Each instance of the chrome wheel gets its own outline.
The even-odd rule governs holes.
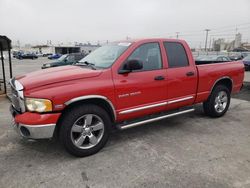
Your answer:
[[[71,139],[74,145],[79,148],[82,149],[89,149],[95,146],[99,143],[102,138],[104,134],[104,124],[102,119],[98,116],[94,114],[85,114],[76,120],[71,129]]]
[[[225,110],[228,102],[228,97],[226,92],[225,91],[221,91],[219,92],[218,93],[218,94],[215,99],[214,107],[216,111],[216,112],[221,113]]]

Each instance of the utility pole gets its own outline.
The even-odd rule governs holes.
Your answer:
[[[209,29],[205,29],[206,33],[205,46],[205,51],[207,51],[207,44],[208,32],[212,30]]]
[[[210,37],[209,46],[208,50],[211,51],[211,41],[212,43],[211,39],[211,35]]]
[[[176,37],[178,40],[179,34],[180,32],[176,32]]]

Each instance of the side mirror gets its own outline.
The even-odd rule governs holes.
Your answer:
[[[133,59],[129,60],[124,64],[122,69],[119,70],[119,74],[123,74],[131,72],[134,70],[139,70],[143,68],[143,65],[141,61],[136,59]]]

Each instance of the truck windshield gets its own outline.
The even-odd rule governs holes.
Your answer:
[[[87,62],[88,64],[92,64],[94,66],[98,68],[106,68],[110,67],[123,52],[129,47],[131,43],[111,43],[113,44],[103,46],[99,48],[92,52],[88,55],[79,61],[79,64]]]

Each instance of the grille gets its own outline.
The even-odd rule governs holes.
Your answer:
[[[11,90],[12,93],[11,98],[12,105],[17,111],[21,112],[21,109],[19,101],[18,93],[13,87]]]
[[[11,86],[11,98],[12,106],[19,112],[24,112],[25,108],[24,109],[24,104],[23,100],[20,95],[20,92],[24,92],[22,91],[17,91],[15,85],[15,80],[12,79],[10,82]]]

